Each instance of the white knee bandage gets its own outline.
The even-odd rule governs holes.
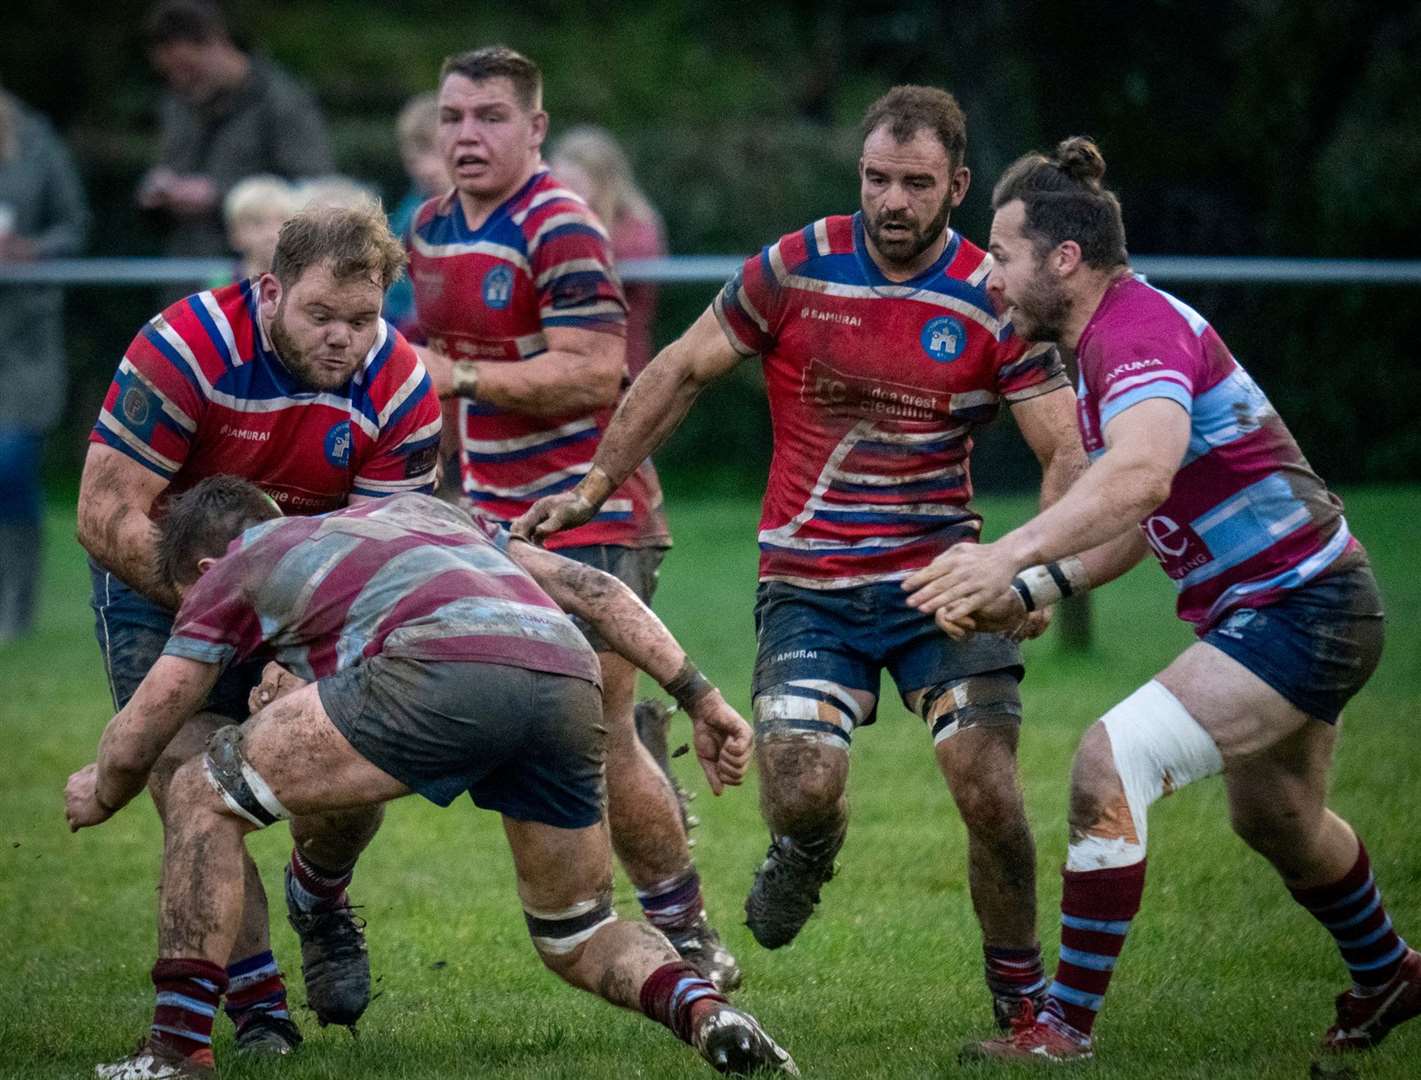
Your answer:
[[[1102,719],[1110,740],[1114,763],[1125,793],[1124,813],[1110,813],[1086,836],[1069,845],[1067,869],[1090,870],[1131,865],[1145,858],[1148,808],[1154,801],[1196,780],[1217,774],[1224,766],[1214,740],[1165,687],[1153,679],[1108,712]]]

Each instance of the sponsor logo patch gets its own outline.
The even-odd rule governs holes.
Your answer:
[[[405,468],[405,478],[414,478],[424,474],[434,467],[438,456],[438,447],[436,443],[415,451],[406,457]]]
[[[960,321],[950,316],[943,316],[930,320],[924,327],[920,336],[921,345],[930,358],[937,362],[948,363],[960,357],[965,349],[967,341],[966,330]]]
[[[513,273],[506,266],[498,265],[489,270],[483,279],[482,294],[485,305],[493,310],[503,310],[510,304],[513,287]]]
[[[337,469],[347,469],[350,460],[352,435],[350,421],[342,420],[332,426],[325,439],[324,450],[327,460]]]
[[[122,414],[128,423],[136,427],[142,427],[148,419],[149,411],[148,395],[143,388],[136,386],[130,386],[124,393],[121,403]]]

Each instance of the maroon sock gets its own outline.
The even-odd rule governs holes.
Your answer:
[[[212,1065],[211,1036],[215,1012],[228,983],[227,974],[221,966],[199,959],[159,959],[150,973],[156,990],[156,1005],[150,1036],[153,1041],[162,1043],[207,1065]]]
[[[353,877],[354,864],[341,870],[330,870],[317,866],[302,855],[299,850],[293,848],[289,866],[288,895],[298,910],[308,913],[333,910],[347,905],[346,890]]]
[[[239,1033],[253,1020],[265,1017],[289,1020],[289,1011],[283,977],[270,950],[265,951],[229,965],[227,971],[229,980],[224,1007]]]
[[[639,994],[641,1010],[650,1018],[666,1026],[684,1042],[691,1043],[691,1017],[693,1003],[704,1000],[728,1004],[727,999],[689,963],[678,960],[664,964],[651,973],[643,985]]]
[[[1394,929],[1374,880],[1368,855],[1360,840],[1357,860],[1345,876],[1334,884],[1308,889],[1290,889],[1293,898],[1313,915],[1332,935],[1356,985],[1365,990],[1380,988],[1394,978],[1407,954],[1407,946]]]
[[[1082,1035],[1089,1036],[1131,923],[1139,908],[1145,880],[1145,861],[1130,866],[1082,872],[1063,869],[1062,922],[1060,956],[1055,979],[1049,990],[1048,1010]]]

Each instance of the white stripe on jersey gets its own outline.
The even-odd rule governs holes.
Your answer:
[[[494,440],[463,439],[463,449],[467,452],[479,454],[502,454],[530,448],[568,436],[596,428],[596,420],[592,417],[584,417],[552,429],[514,438]]]
[[[567,225],[581,225],[592,229],[598,233],[604,240],[608,239],[606,231],[596,219],[587,212],[568,211],[550,215],[546,220],[540,223],[536,231],[528,241],[528,251],[530,259],[541,243],[546,233]]]
[[[762,314],[757,311],[742,283],[737,292],[737,301],[742,310],[750,316],[762,333],[768,334],[768,323]]]
[[[482,254],[510,262],[526,273],[530,271],[528,260],[521,252],[514,248],[486,241],[458,242],[446,244],[431,244],[423,240],[416,231],[412,237],[412,243],[417,253],[424,257],[433,258],[440,258],[474,254]]]
[[[435,420],[409,433],[398,446],[404,446],[430,438],[434,437],[440,434],[442,430],[442,419],[436,418]]]
[[[392,414],[417,391],[425,376],[425,371],[422,366],[417,365],[412,368],[406,379],[394,393],[387,404],[379,412],[377,422],[379,427],[383,428],[388,422]]]
[[[226,349],[229,363],[233,367],[240,366],[243,362],[236,344],[232,327],[225,313],[215,299],[211,291],[204,291],[197,297],[217,328]]]
[[[389,493],[416,492],[420,488],[434,481],[436,469],[433,463],[428,470],[418,476],[405,478],[398,480],[378,480],[358,475],[354,482],[354,486],[370,490]]]
[[[980,286],[989,275],[994,265],[994,260],[990,254],[985,254],[983,260],[975,270],[965,279],[967,284],[974,286]]]
[[[907,474],[897,474],[857,473],[841,472],[836,475],[840,482],[859,485],[891,487],[943,478],[955,478],[965,474],[966,468],[961,464],[955,464],[923,472]]]
[[[540,289],[544,288],[552,281],[557,278],[571,273],[588,272],[606,273],[609,269],[602,261],[592,258],[580,258],[569,260],[548,268],[536,277],[534,283]]]
[[[546,473],[527,483],[505,488],[497,487],[479,479],[474,486],[478,494],[482,496],[503,499],[523,499],[549,486],[573,476],[581,477],[591,469],[591,462],[589,461]]]
[[[814,223],[813,234],[818,255],[828,255],[830,250],[830,244],[827,232],[827,219],[821,218]]]
[[[1192,395],[1193,391],[1192,383],[1185,374],[1169,369],[1160,369],[1122,379],[1109,388],[1099,399],[1102,406],[1125,391],[1134,387],[1156,381],[1171,381],[1180,385]]]
[[[166,475],[171,476],[177,472],[180,467],[180,463],[163,456],[139,439],[131,432],[120,424],[106,411],[101,411],[97,422],[117,437],[141,457],[150,462]]]
[[[512,219],[514,224],[521,226],[532,211],[542,205],[555,199],[565,199],[576,203],[581,206],[586,207],[586,201],[570,189],[559,187],[540,192],[531,198],[525,208],[514,215]]]

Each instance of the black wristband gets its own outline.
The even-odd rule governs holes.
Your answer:
[[[1030,589],[1020,576],[1014,576],[1011,582],[1012,587],[1021,600],[1027,613],[1033,612],[1036,608]]]
[[[688,711],[695,702],[706,693],[714,689],[713,685],[699,671],[688,656],[674,677],[663,685],[663,689],[675,699],[680,707]]]

